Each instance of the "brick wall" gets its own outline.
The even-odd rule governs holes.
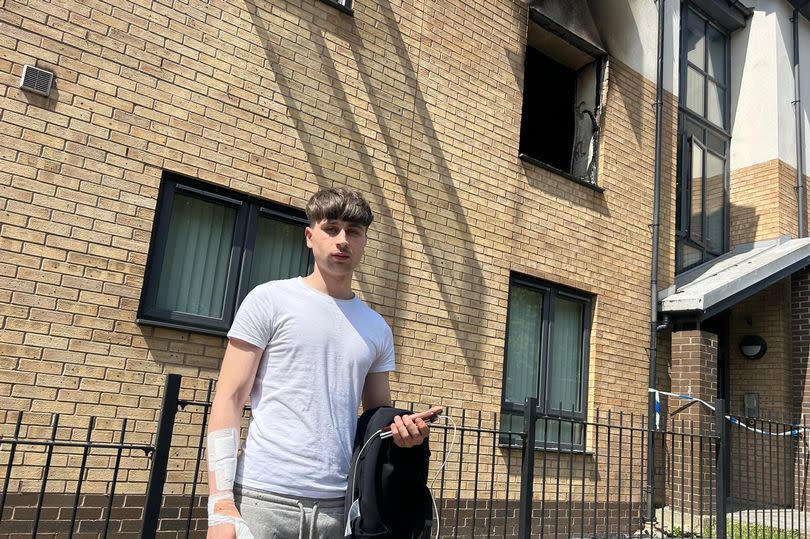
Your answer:
[[[810,272],[806,269],[793,275],[791,279],[791,317],[792,367],[791,378],[792,386],[791,391],[793,402],[795,406],[792,412],[798,417],[803,419],[802,423],[805,424],[806,419],[803,414],[810,413],[810,388],[807,387],[808,363],[810,359]]]
[[[678,511],[688,512],[697,507],[707,514],[713,512],[714,500],[704,500],[704,489],[711,484],[714,476],[716,457],[716,446],[706,439],[704,443],[691,435],[712,434],[716,431],[714,415],[702,405],[695,403],[675,414],[675,410],[684,405],[685,401],[669,399],[668,413],[663,413],[664,428],[669,431],[687,433],[687,437],[672,436],[673,454],[680,454],[680,462],[673,458],[671,462],[667,462],[672,483],[668,503]],[[672,392],[679,394],[687,394],[713,405],[716,401],[718,374],[718,341],[716,335],[698,330],[672,332]]]
[[[597,298],[592,345],[591,402],[606,405],[620,393],[630,405],[642,406],[647,397],[636,390],[646,374],[648,266],[651,212],[654,85],[614,60],[598,174],[605,193],[599,193],[516,159],[522,83],[507,63],[521,58],[527,13],[521,3],[494,6],[483,1],[463,17],[455,4],[430,4],[422,10],[386,1],[360,6],[352,19],[318,2],[301,0],[280,6],[213,4],[197,9],[184,4],[113,2],[88,5],[8,2],[3,13],[2,115],[4,212],[0,292],[3,296],[1,409],[52,411],[55,402],[64,412],[153,419],[164,371],[194,376],[214,374],[224,344],[220,338],[134,324],[161,171],[170,170],[299,207],[318,186],[343,182],[367,190],[379,215],[356,287],[394,326],[401,366],[395,385],[399,396],[441,398],[448,404],[493,411],[499,404],[508,272],[518,271],[594,293]],[[51,99],[24,94],[15,85],[26,62],[55,71],[56,83]],[[674,202],[670,167],[674,159],[670,130],[665,149],[664,215]],[[671,228],[662,226],[664,275],[670,274]],[[515,54],[495,58],[498,69],[484,68],[491,56],[484,42]],[[668,100],[666,127],[674,127],[674,103]],[[482,31],[482,20],[499,31]]]
[[[527,16],[523,2],[363,2],[351,18],[316,0],[242,4],[112,0],[92,3],[7,0],[0,15],[0,182],[4,195],[0,200],[0,417],[7,431],[12,411],[28,411],[44,425],[54,410],[77,418],[64,437],[80,437],[86,415],[104,417],[99,433],[115,434],[114,420],[132,420],[132,440],[151,441],[165,372],[183,373],[187,388],[200,392],[215,373],[225,345],[222,338],[135,324],[161,174],[167,170],[299,208],[321,185],[346,184],[365,190],[377,212],[365,261],[355,281],[359,292],[385,316],[394,329],[400,367],[392,382],[397,398],[489,413],[500,407],[505,318],[510,272],[519,272],[588,292],[596,297],[590,345],[589,407],[644,412],[647,400],[649,271],[654,148],[654,84],[612,58],[599,160],[599,192],[517,159],[522,98],[522,64]],[[662,216],[674,209],[675,101],[666,95]],[[21,92],[16,86],[24,63],[54,71],[56,84],[50,99]],[[672,283],[674,224],[664,217],[661,229],[661,287]]]
[[[729,408],[732,413],[743,415],[744,411],[743,401],[745,393],[757,393],[759,397],[760,417],[776,420],[788,420],[793,412],[791,347],[792,349],[790,289],[791,279],[784,279],[736,305],[731,312],[729,339],[730,396]],[[768,348],[766,354],[761,358],[753,361],[745,358],[739,350],[739,341],[747,334],[761,335],[765,340]]]
[[[786,234],[797,237],[798,229],[796,176],[796,169],[778,159],[731,171],[730,180],[731,228],[730,233],[731,247],[756,241],[777,238]]]

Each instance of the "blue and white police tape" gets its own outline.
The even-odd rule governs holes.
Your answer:
[[[733,424],[751,431],[768,436],[797,436],[806,430],[805,428],[795,428],[787,431],[781,432],[773,432],[765,431],[751,427],[747,425],[742,422],[737,418],[732,416],[725,416]]]
[[[655,393],[655,398],[656,430],[660,429],[660,414],[661,408],[660,395],[665,395],[685,400],[697,402],[703,405],[713,412],[715,412],[716,408],[703,400],[689,395],[685,395],[648,388],[648,392]],[[807,430],[803,427],[795,428],[782,432],[771,432],[751,427],[742,422],[737,418],[726,414],[725,418],[738,427],[767,436],[797,436]]]
[[[715,411],[715,407],[702,400],[692,396],[679,394],[648,388],[648,392],[655,393],[656,429],[660,429],[660,411],[661,407],[660,400],[660,395],[664,395],[671,396],[676,398],[698,402],[706,407],[713,412]]]

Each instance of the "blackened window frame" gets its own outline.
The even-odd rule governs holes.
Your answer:
[[[729,176],[729,152],[731,141],[731,134],[729,129],[731,100],[730,83],[731,79],[730,32],[715,21],[693,2],[686,0],[681,2],[679,59],[678,150],[676,189],[676,230],[675,273],[679,274],[708,261],[729,250],[730,238]],[[722,250],[718,252],[709,250],[704,242],[697,242],[691,237],[690,222],[692,193],[691,184],[692,167],[691,150],[693,136],[686,127],[688,123],[700,129],[703,136],[695,139],[702,147],[723,160],[724,209]],[[704,22],[704,36],[708,35],[707,27],[711,27],[724,37],[724,77],[725,83],[722,87],[724,93],[722,125],[715,124],[706,117],[708,108],[708,83],[717,81],[707,72],[689,61],[687,51],[687,18],[691,12]],[[699,114],[686,106],[687,92],[687,72],[690,67],[703,75],[703,114]],[[684,266],[684,245],[701,253],[700,260]],[[720,152],[709,143],[710,137],[722,142],[724,151]],[[709,47],[707,38],[704,47],[704,66],[708,66]],[[706,157],[704,152],[704,173]]]
[[[257,221],[260,215],[270,216],[276,220],[301,226],[302,242],[304,237],[303,232],[308,223],[302,210],[260,199],[235,191],[170,172],[164,171],[158,196],[143,284],[135,323],[148,326],[162,327],[225,337],[238,307],[249,291],[250,274],[256,237]],[[225,288],[223,309],[221,319],[157,308],[156,301],[164,260],[174,200],[177,193],[207,201],[228,205],[236,209],[236,214]],[[312,265],[312,255],[310,251],[309,260]]]
[[[532,48],[535,52],[554,61],[554,59],[541,50],[531,46],[527,35],[524,52],[524,86],[522,92],[523,103],[521,109],[521,118],[518,145],[518,156],[522,161],[538,166],[565,178],[600,192],[605,190],[598,185],[597,169],[600,147],[601,124],[599,111],[604,107],[603,99],[609,55],[603,50],[595,46],[551,19],[534,9],[529,9],[529,16],[528,25],[535,24],[539,27],[555,35],[566,43],[592,58],[596,64],[595,108],[592,118],[595,122],[593,154],[587,174],[580,176],[559,168],[545,161],[541,157],[524,152],[524,117],[527,107],[527,90],[525,86],[528,54],[528,49]]]
[[[545,440],[538,437],[535,448],[546,450],[568,450],[579,452],[585,451],[586,439],[585,423],[587,419],[590,343],[595,297],[585,292],[514,272],[509,278],[509,294],[504,347],[501,398],[501,435],[506,434],[511,442],[506,444],[501,438],[500,445],[508,447],[519,445],[517,433],[504,427],[503,420],[507,414],[524,414],[526,403],[515,403],[507,401],[505,395],[507,380],[510,316],[513,288],[517,286],[527,287],[543,293],[540,352],[537,359],[539,363],[537,384],[538,402],[536,413],[541,418],[559,418],[572,424],[577,423],[582,425],[581,443],[569,444]],[[562,410],[548,402],[548,391],[551,372],[549,359],[551,354],[556,300],[558,296],[580,303],[583,308],[582,333],[581,337],[580,410]]]

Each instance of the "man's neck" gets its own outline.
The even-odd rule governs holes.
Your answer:
[[[304,283],[311,287],[336,299],[352,299],[354,296],[351,286],[351,277],[345,280],[325,279],[323,275],[317,270],[303,279]]]

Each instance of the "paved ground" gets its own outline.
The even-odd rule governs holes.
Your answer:
[[[727,530],[727,539],[737,538],[746,539],[755,537],[754,526],[766,526],[772,528],[775,533],[768,535],[757,534],[755,538],[784,539],[797,536],[789,534],[787,530],[795,530],[798,536],[810,538],[810,511],[779,508],[747,508],[735,507],[733,504],[726,516],[730,521],[736,523],[747,523],[748,529],[740,537],[738,528]],[[656,538],[683,537],[695,538],[716,536],[716,519],[707,515],[702,516],[679,512],[668,507],[656,510],[656,526],[651,530],[649,526],[644,531],[637,533],[634,537],[652,537]]]

